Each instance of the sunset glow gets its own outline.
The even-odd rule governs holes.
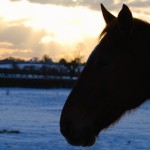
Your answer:
[[[37,57],[41,58],[45,54],[49,55],[53,59],[57,61],[60,57],[64,57],[68,56],[72,53],[77,50],[77,45],[81,42],[84,48],[80,50],[83,55],[85,60],[96,44],[98,40],[98,36],[105,24],[102,17],[100,7],[98,11],[98,9],[92,9],[86,6],[89,5],[82,5],[72,6],[68,4],[64,4],[59,5],[54,3],[44,4],[38,0],[37,3],[32,3],[32,1],[24,0],[1,0],[0,11],[0,59],[2,59],[10,56],[15,57],[19,57],[25,59],[29,59],[33,57]],[[132,10],[135,11],[135,16],[145,17],[145,20],[150,20],[148,13],[145,11],[148,9],[133,7]],[[115,11],[115,9],[111,12],[115,13],[119,11],[122,7],[118,7]],[[114,5],[119,3],[119,0],[115,0]],[[80,0],[73,0],[72,3],[76,3]],[[99,5],[99,1],[97,1],[97,5]]]

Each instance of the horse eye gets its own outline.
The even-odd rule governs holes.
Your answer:
[[[99,65],[101,66],[105,66],[109,64],[109,61],[104,60],[100,60],[102,61],[99,61]]]
[[[97,63],[97,68],[99,69],[103,69],[107,68],[107,67],[110,63],[110,61],[106,60],[99,60]]]

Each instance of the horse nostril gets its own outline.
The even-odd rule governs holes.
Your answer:
[[[93,134],[90,130],[87,130],[87,132],[83,134],[85,135],[81,138],[83,138],[83,142],[82,146],[91,146],[95,143],[97,136]]]

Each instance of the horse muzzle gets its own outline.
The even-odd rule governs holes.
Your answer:
[[[97,138],[97,136],[95,135],[89,130],[85,128],[81,130],[75,130],[71,129],[68,127],[61,127],[60,130],[63,135],[69,144],[76,146],[81,146],[85,147],[88,146],[92,146],[95,142]]]

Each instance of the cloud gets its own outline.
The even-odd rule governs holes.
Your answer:
[[[5,57],[9,57],[9,55],[22,58],[31,58],[36,56],[40,58],[45,54],[46,54],[55,59],[59,58],[76,50],[76,46],[80,41],[85,45],[84,48],[83,53],[87,56],[91,51],[97,43],[93,43],[95,35],[100,31],[99,24],[104,20],[99,20],[100,15],[96,12],[98,10],[100,12],[100,3],[103,3],[109,11],[118,14],[121,8],[123,3],[127,4],[138,18],[143,18],[147,20],[150,14],[150,11],[147,10],[150,5],[150,0],[88,0],[27,0],[30,2],[21,3],[21,0],[8,0],[16,6],[11,13],[14,14],[14,9],[15,11],[17,6],[22,11],[17,11],[17,14],[25,14],[23,18],[18,17],[13,20],[6,22],[0,18],[0,58]],[[34,26],[30,25],[34,22],[32,22],[31,12],[35,12],[34,14],[35,18],[40,18],[41,16],[42,20],[35,20],[34,25],[38,27],[42,26],[46,28],[43,29],[48,29],[47,31],[36,28],[41,30],[34,30]],[[93,25],[88,27],[89,20]],[[74,31],[75,33],[75,37],[70,35]],[[95,11],[92,11],[88,9],[81,8],[83,7],[89,8]],[[96,17],[95,20],[97,19],[98,23],[93,20],[94,16]],[[97,24],[97,30],[91,30],[96,29],[95,24]],[[57,7],[57,5],[62,6],[66,6],[64,7]],[[77,37],[78,41],[73,40]],[[49,15],[49,9],[52,12]],[[35,3],[40,4],[35,6]],[[84,18],[82,21],[79,19]],[[19,3],[21,5],[15,5]],[[76,7],[81,5],[82,7]],[[8,14],[7,12],[3,14]],[[67,10],[66,7],[69,7]],[[21,9],[24,8],[24,11]],[[55,8],[55,11],[52,10]],[[67,15],[67,17],[63,17]],[[72,18],[76,18],[72,20]]]
[[[15,44],[8,42],[0,42],[0,48],[8,48],[13,46]]]
[[[99,10],[100,8],[100,3],[102,3],[110,10],[114,10],[119,8],[123,5],[121,4],[126,4],[133,7],[141,7],[139,8],[143,7],[148,8],[146,7],[150,5],[150,1],[148,0],[91,0],[93,1],[89,0],[27,0],[32,3],[47,4],[52,4],[56,5],[69,6],[73,7],[78,6],[83,6],[88,7],[92,9]],[[13,1],[20,1],[18,0],[10,0]]]
[[[37,31],[35,30],[31,27],[27,27],[21,24],[16,25],[12,25],[8,23],[3,23],[5,22],[0,21],[1,26],[0,31],[0,51],[1,57],[5,55],[5,56],[8,55],[7,57],[9,57],[9,55],[19,56],[23,58],[30,58],[36,55],[37,54],[41,55],[42,53],[43,48],[43,44],[41,43],[40,42],[43,36],[45,36],[47,33],[43,30],[39,30]],[[7,25],[8,24],[10,25]]]
[[[38,57],[41,59],[44,54],[46,54],[54,60],[59,60],[60,58],[72,53],[75,51],[76,43],[74,45],[71,43],[65,44],[67,43],[60,43],[59,41],[55,40],[46,41],[42,41],[43,38],[46,37],[54,36],[44,30],[35,30],[31,27],[26,27],[25,25],[21,24],[16,24],[16,22],[14,20],[13,23],[5,22],[4,23],[1,19],[0,21],[0,59],[2,59],[8,57],[12,57],[25,59],[29,59],[34,57]],[[86,39],[84,40],[83,38],[84,44],[89,43]],[[85,48],[83,52],[84,53],[86,53],[86,50],[89,48]],[[88,41],[92,41],[91,39]]]
[[[19,1],[21,0],[9,0],[13,2]]]
[[[150,21],[149,15],[150,17],[150,11],[146,11],[149,9],[150,9],[150,0],[91,0],[93,1],[89,0],[27,0],[31,3],[34,3],[46,5],[46,4],[60,6],[71,7],[75,7],[80,6],[88,8],[92,10],[99,11],[101,11],[100,7],[100,3],[103,3],[108,10],[112,12],[117,16],[119,11],[121,10],[123,4],[126,4],[130,8],[133,13],[133,16],[139,18],[144,18],[144,20]],[[12,0],[10,1],[14,1],[16,0]]]

